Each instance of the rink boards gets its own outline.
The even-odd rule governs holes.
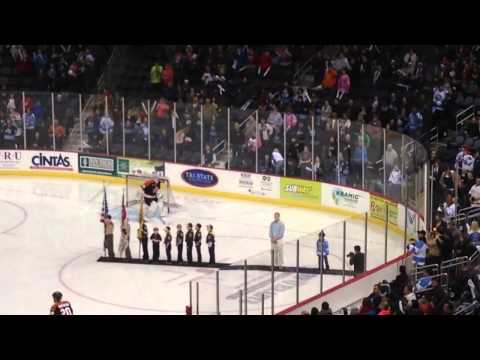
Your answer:
[[[170,178],[173,190],[221,197],[286,205],[323,210],[350,217],[362,217],[368,212],[368,222],[384,225],[388,206],[388,228],[403,236],[405,227],[408,237],[415,236],[417,230],[425,228],[424,217],[415,211],[380,195],[367,192],[349,187],[300,179],[253,173],[200,167],[159,161],[70,152],[21,150],[0,150],[0,175],[51,176],[77,179],[112,182],[123,184],[125,174],[162,174]]]

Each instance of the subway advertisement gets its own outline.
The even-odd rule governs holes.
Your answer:
[[[312,204],[320,205],[321,201],[321,184],[318,182],[316,182],[305,180],[289,178],[285,178],[281,177],[280,180],[280,198],[299,201]]]

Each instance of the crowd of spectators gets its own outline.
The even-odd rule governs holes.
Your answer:
[[[54,98],[55,116],[53,124],[52,121],[51,96],[44,97],[37,94],[32,94],[26,93],[24,105],[21,94],[16,94],[4,92],[0,94],[0,148],[13,149],[23,149],[25,145],[30,149],[53,149],[53,134],[55,134],[55,148],[61,149],[65,140],[78,117],[67,94],[56,94]]]
[[[96,51],[90,47],[85,45],[2,45],[0,48],[0,56],[4,65],[12,68],[17,75],[28,77],[31,84],[29,90],[46,91],[61,91],[82,92],[93,91],[102,66],[104,65],[108,51],[100,47],[94,47],[99,51],[102,49],[101,54],[96,54]],[[25,89],[14,89],[17,90],[27,90]]]
[[[448,281],[434,275],[429,272],[417,277],[408,274],[404,265],[400,266],[400,272],[393,281],[383,281],[374,285],[371,293],[362,299],[358,305],[345,308],[333,313],[328,302],[323,302],[320,311],[314,306],[309,313],[304,310],[303,315],[362,315],[385,316],[434,315],[453,315],[457,314],[470,315],[480,315],[480,305],[477,301],[480,297],[480,267],[477,263],[465,265],[452,271],[447,275]]]

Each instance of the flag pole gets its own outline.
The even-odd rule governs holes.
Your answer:
[[[105,243],[106,229],[105,218],[107,214],[106,213],[107,208],[106,207],[107,201],[106,194],[106,190],[105,181],[102,181],[103,185],[104,194],[102,208],[102,212],[104,228],[104,238],[103,245],[104,257],[106,257],[107,256],[106,251]]]

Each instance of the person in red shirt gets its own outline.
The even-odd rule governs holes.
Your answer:
[[[50,315],[72,315],[74,314],[70,302],[62,300],[63,296],[62,292],[57,291],[52,294],[52,295],[54,303],[51,307],[50,310]]]
[[[380,305],[380,312],[377,314],[380,316],[387,316],[392,315],[391,307],[387,299],[383,300],[382,299],[382,303]]]
[[[173,67],[169,64],[167,64],[164,69],[162,73],[162,78],[164,85],[170,88],[173,86],[174,78],[174,72]]]
[[[272,65],[272,57],[270,52],[268,51],[264,51],[260,56],[258,60],[259,64],[258,74],[264,77],[266,77],[270,71],[270,69]]]

